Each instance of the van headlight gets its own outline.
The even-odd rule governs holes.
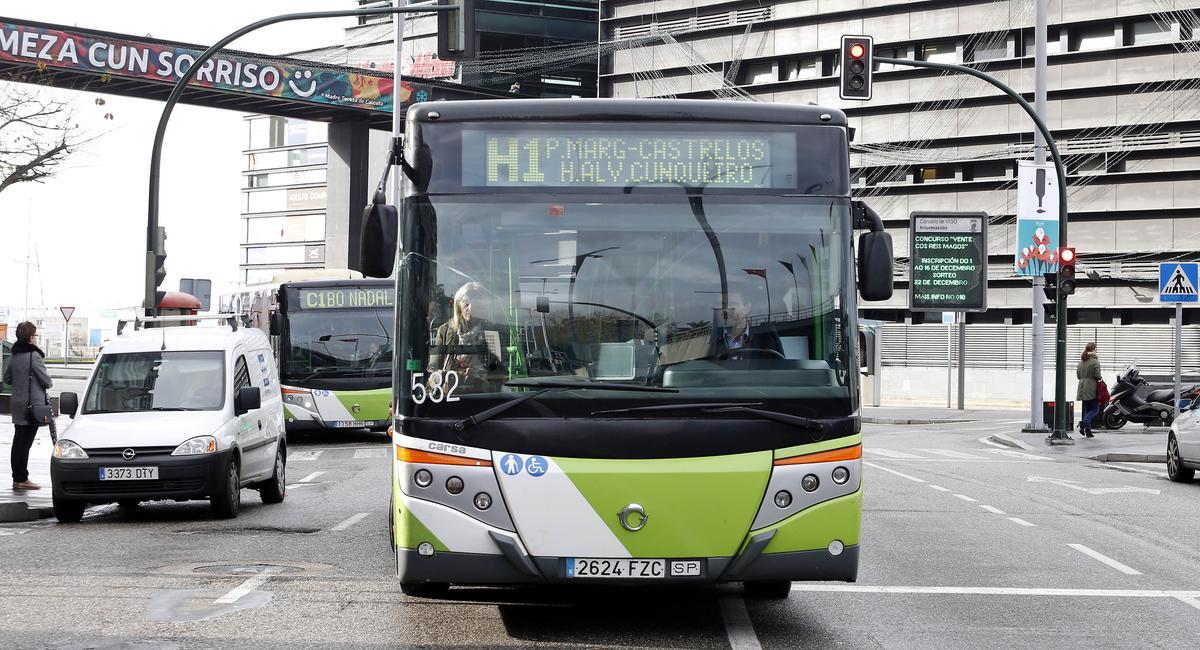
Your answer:
[[[89,457],[84,450],[77,444],[69,440],[60,440],[54,445],[53,454],[54,458],[69,459],[85,459]]]
[[[205,435],[193,438],[188,440],[181,444],[172,452],[171,456],[197,455],[215,453],[217,450],[217,445],[214,437]]]

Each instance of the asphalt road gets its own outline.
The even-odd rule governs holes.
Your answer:
[[[378,435],[293,439],[287,502],[264,507],[253,492],[244,492],[244,510],[237,520],[212,520],[205,503],[154,503],[126,512],[111,505],[91,510],[81,525],[58,525],[51,521],[0,525],[0,647],[106,648],[127,647],[505,646],[783,648],[810,647],[1191,647],[1200,636],[1200,483],[1179,486],[1165,480],[1161,467],[1117,466],[992,446],[981,441],[991,432],[1011,429],[1012,423],[967,423],[929,426],[866,426],[864,554],[858,583],[797,584],[787,601],[746,600],[737,586],[684,590],[639,589],[455,588],[446,600],[413,599],[400,594],[385,536],[388,474],[387,446]]]

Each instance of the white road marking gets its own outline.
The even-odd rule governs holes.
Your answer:
[[[761,646],[756,635],[743,598],[732,596],[720,597],[721,613],[724,623],[728,640],[732,650],[760,650]]]
[[[335,532],[344,530],[364,519],[372,513],[363,512],[354,515],[341,522],[330,529],[331,532]]]
[[[365,448],[356,450],[353,457],[355,459],[378,458],[383,458],[387,456],[387,450],[380,448]]]
[[[325,473],[324,471],[318,471],[310,474],[299,480],[299,483],[308,483],[314,480],[321,475]]]
[[[864,452],[869,454],[891,459],[905,459],[907,460],[924,458],[922,456],[894,450],[884,449],[873,447],[865,447]]]
[[[1129,486],[1088,488],[1081,485],[1076,481],[1066,479],[1042,477],[1038,476],[1028,476],[1027,481],[1053,484],[1094,495],[1116,493],[1144,493],[1156,495],[1161,494],[1159,489],[1146,488]]]
[[[1142,575],[1141,572],[1100,553],[1082,544],[1068,544],[1068,546],[1121,572],[1127,575]]]
[[[793,583],[792,591],[811,592],[903,594],[959,595],[1016,596],[1131,598],[1154,598],[1195,599],[1200,598],[1200,591],[1108,589],[1035,588],[987,587],[909,586],[880,586],[848,584]]]
[[[1008,517],[1008,520],[1013,522],[1019,525],[1027,527],[1035,527],[1036,525],[1023,519],[1015,517]]]
[[[1173,598],[1200,610],[1200,599],[1195,596],[1190,596],[1178,595]]]
[[[999,509],[989,505],[980,505],[979,507],[984,510],[994,514],[1001,515],[1005,515],[1006,513]]]
[[[980,456],[963,452],[946,449],[922,448],[918,451],[921,451],[954,459],[971,460],[984,460],[984,458]]]
[[[271,577],[281,571],[283,567],[266,567],[262,571],[248,579],[232,590],[214,601],[215,604],[231,604],[252,591],[265,582]]]
[[[1007,449],[987,449],[986,451],[990,453],[1030,460],[1049,461],[1053,462],[1054,459],[1047,457],[1034,454]]]
[[[927,486],[938,491],[947,492],[952,491],[948,489],[937,485],[931,484]]]
[[[316,461],[325,450],[305,450],[303,451],[294,451],[289,454],[288,459],[289,462]]]
[[[863,461],[863,464],[875,468],[901,477],[919,483],[925,483],[925,480],[918,478],[889,469],[867,461]]]
[[[32,529],[24,528],[0,528],[0,536],[13,536],[29,532]]]
[[[956,493],[953,496],[962,500],[973,503],[978,501],[966,495]]]
[[[1120,471],[1126,471],[1156,476],[1157,477],[1167,478],[1168,474],[1164,471],[1157,471],[1144,468],[1148,465],[1157,465],[1150,463],[1133,463],[1116,462],[1112,463],[1103,463],[1091,466],[1094,467],[1103,467],[1109,469],[1114,469]]]

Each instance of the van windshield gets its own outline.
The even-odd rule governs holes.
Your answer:
[[[118,353],[101,355],[82,410],[83,414],[159,411],[205,411],[220,410],[225,404],[225,371],[224,354],[219,351],[181,351],[171,352]]]

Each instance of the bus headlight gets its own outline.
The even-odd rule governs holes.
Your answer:
[[[782,509],[788,508],[792,502],[792,495],[787,490],[781,490],[774,495],[774,502],[776,506]]]
[[[414,475],[414,481],[420,488],[428,487],[432,482],[433,478],[431,472],[425,469],[419,469]]]
[[[67,459],[85,459],[89,457],[84,450],[75,443],[69,440],[60,440],[55,444],[52,455],[56,458]]]
[[[486,511],[492,504],[492,499],[490,495],[485,492],[481,492],[474,496],[474,504],[477,509],[481,511]]]
[[[832,478],[835,483],[839,485],[845,484],[849,478],[849,471],[844,467],[839,466],[834,469],[832,473]]]
[[[433,555],[435,550],[432,544],[428,542],[423,542],[418,545],[417,551],[420,556],[428,557]]]
[[[819,479],[814,474],[806,474],[801,481],[801,487],[807,492],[813,492],[819,488]]]

